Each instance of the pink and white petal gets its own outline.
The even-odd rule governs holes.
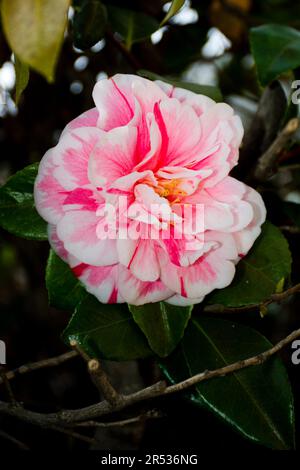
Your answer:
[[[162,136],[157,123],[153,114],[152,113],[148,113],[145,120],[143,119],[138,127],[138,132],[136,152],[136,161],[138,161],[135,169],[139,171],[148,170],[155,170],[158,166],[161,153],[163,151],[162,146]]]
[[[98,266],[105,266],[117,263],[118,262],[118,258],[115,239],[99,239],[97,236],[97,226],[100,220],[100,218],[96,216],[94,212],[88,211],[79,211],[75,210],[66,213],[64,217],[60,221],[57,226],[57,234],[64,244],[65,249],[74,256],[81,262]]]
[[[222,180],[212,187],[206,188],[206,192],[214,199],[220,202],[230,203],[236,201],[241,200],[246,192],[247,188],[245,184],[230,176],[227,176]]]
[[[135,305],[142,305],[148,303],[153,303],[158,302],[164,300],[168,298],[174,293],[169,289],[159,280],[152,282],[144,282],[138,279],[132,274],[130,270],[120,266],[119,288],[122,296],[126,302]]]
[[[114,129],[109,132],[103,133],[101,139],[91,154],[88,164],[88,175],[91,182],[96,186],[100,187],[106,184],[110,184],[119,178],[131,173],[135,165],[135,152],[137,132],[136,128],[127,126]]]
[[[124,300],[119,291],[119,267],[117,264],[109,266],[102,266],[100,267],[88,265],[80,264],[72,268],[73,272],[80,280],[84,285],[87,291],[95,296],[101,303],[122,303]]]
[[[184,297],[178,294],[176,294],[172,296],[165,300],[166,303],[173,305],[180,306],[180,307],[189,306],[200,303],[203,301],[204,297],[194,298],[190,298]]]
[[[64,129],[62,133],[62,134],[81,127],[96,127],[99,116],[99,113],[96,107],[93,108],[88,110],[83,113],[68,123],[68,124]]]
[[[261,225],[265,222],[266,218],[266,209],[262,198],[258,192],[251,188],[247,186],[247,190],[246,194],[243,198],[249,203],[250,203],[253,209],[253,217],[251,221],[247,227],[240,231],[233,234],[238,248],[238,252],[240,257],[245,256],[248,252],[261,232]]]
[[[127,175],[121,177],[117,179],[109,186],[108,193],[116,193],[113,189],[119,190],[121,195],[122,192],[127,193],[131,193],[134,186],[138,181],[146,182],[151,185],[156,185],[157,183],[153,173],[151,170],[146,170],[141,172],[137,171],[133,171],[133,172]]]
[[[68,192],[57,180],[54,176],[54,171],[57,167],[54,163],[54,153],[55,149],[49,149],[46,153],[40,163],[39,168],[38,175],[35,181],[34,188],[34,196],[35,206],[40,215],[50,224],[55,224],[64,216],[63,204]]]
[[[64,246],[63,242],[59,239],[57,233],[56,226],[54,225],[49,224],[48,227],[48,239],[51,247],[55,252],[63,261],[68,262],[68,253]]]
[[[223,234],[222,238],[218,238],[219,247],[210,251],[197,260],[193,265],[186,267],[178,267],[171,263],[168,258],[160,253],[159,258],[161,266],[161,279],[164,284],[181,296],[194,299],[203,297],[216,288],[221,288],[225,287],[231,283],[233,279],[235,271],[235,266],[232,258],[236,253],[234,241],[232,235]],[[231,249],[231,253],[228,249],[227,244]]]
[[[104,204],[104,199],[101,195],[101,193],[96,192],[92,190],[79,187],[69,192],[65,198],[63,204],[63,208],[65,212],[69,210],[86,210],[96,212],[100,204]]]
[[[191,156],[194,154],[201,138],[201,127],[199,119],[192,107],[182,104],[177,99],[171,98],[155,104],[154,110],[154,114],[162,136],[162,142],[159,160],[159,167],[168,166],[184,166],[189,164]]]
[[[154,82],[171,98],[175,98],[181,103],[186,104],[192,107],[198,116],[200,116],[216,103],[215,101],[205,95],[197,94],[193,92],[179,87],[175,87],[159,80]]]
[[[56,147],[52,148],[53,156],[53,163],[57,166],[53,170],[53,175],[63,188],[70,191],[83,186],[89,186],[91,182],[88,177],[88,162],[91,154],[94,148],[101,139],[103,138],[104,132],[94,127],[83,127],[64,133]]]
[[[119,239],[117,242],[117,249],[120,262],[130,270],[135,277],[144,282],[152,282],[157,281],[160,275],[160,267],[157,259],[155,242],[152,240],[142,240],[144,239],[134,240],[127,239],[125,240]]]
[[[108,131],[114,128],[127,125],[134,115],[134,102],[132,90],[132,83],[135,78],[133,75],[127,75],[119,74],[107,79],[98,81],[95,86],[93,92],[93,98],[99,113],[99,116],[97,124],[99,128],[105,131]]]
[[[142,113],[146,115],[153,112],[155,104],[167,99],[167,96],[161,88],[154,82],[150,80],[143,78],[139,77],[135,77],[132,83],[132,89],[134,96],[138,101],[140,105]]]

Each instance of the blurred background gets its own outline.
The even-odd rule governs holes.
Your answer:
[[[55,145],[64,126],[75,117],[93,106],[91,93],[96,82],[117,73],[135,73],[142,69],[164,76],[198,84],[219,86],[226,101],[234,107],[242,119],[246,130],[251,130],[251,121],[257,110],[262,91],[258,85],[254,63],[249,46],[248,32],[250,27],[266,23],[281,23],[300,29],[300,3],[290,0],[187,0],[181,10],[167,24],[133,43],[129,49],[124,46],[122,32],[126,26],[126,15],[120,19],[110,14],[107,26],[95,43],[86,47],[78,36],[76,10],[82,2],[75,0],[69,11],[69,24],[57,66],[55,81],[51,85],[40,75],[30,71],[30,81],[17,106],[14,101],[15,73],[11,52],[0,30],[0,187],[13,173],[29,164],[40,160],[48,148]],[[70,313],[49,308],[44,278],[49,247],[47,242],[35,242],[22,239],[0,230],[0,338],[7,344],[7,371],[24,363],[57,355],[67,350],[60,336],[70,317]],[[164,400],[156,400],[153,406],[163,417],[121,428],[105,428],[97,430],[98,449],[170,449],[191,448],[199,450],[234,448],[249,450],[259,447],[247,441],[206,411],[195,409],[175,396]],[[75,408],[88,405],[99,399],[97,390],[89,379],[85,365],[79,357],[54,369],[40,371],[16,378],[12,383],[12,389],[18,401],[24,402],[29,409],[40,411],[53,411],[63,408]],[[299,163],[300,147],[297,142],[281,161],[284,168],[270,183],[264,194],[271,220],[279,225],[288,224],[291,218],[300,221]],[[32,449],[86,449],[90,445],[59,433],[40,429],[0,416],[0,426],[22,440]],[[299,299],[293,298],[281,306],[272,305],[268,316],[261,319],[256,312],[247,314],[247,321],[273,341],[278,340],[298,326]],[[108,363],[107,367],[117,387],[126,392],[134,390],[152,382],[160,374],[148,360],[137,363]],[[162,0],[107,1],[102,2],[109,7],[121,7],[144,15],[160,24],[171,4]],[[291,349],[287,348],[283,355],[291,380],[294,392],[297,417],[299,423],[300,367],[290,363]],[[294,253],[293,282],[299,282],[299,246],[297,235],[288,233],[287,237]],[[271,121],[278,93],[270,96],[264,119]],[[291,78],[297,78],[300,71],[296,70],[293,76],[282,77],[281,94],[290,86]],[[273,132],[285,110],[280,103],[277,107]],[[0,398],[7,401],[6,389],[0,385]],[[0,438],[0,446],[14,446]],[[87,27],[92,18],[84,20]],[[244,321],[239,314],[237,321]]]

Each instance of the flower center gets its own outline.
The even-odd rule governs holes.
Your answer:
[[[158,181],[158,185],[154,188],[155,192],[161,196],[169,199],[170,198],[172,203],[173,202],[177,202],[181,199],[179,198],[186,196],[187,193],[182,189],[182,179],[159,179]]]

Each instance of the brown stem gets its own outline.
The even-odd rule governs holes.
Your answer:
[[[5,378],[8,380],[14,379],[16,376],[25,374],[34,371],[50,367],[54,367],[59,365],[77,356],[79,354],[75,351],[69,351],[61,355],[51,358],[31,363],[26,364],[11,371],[5,372]],[[3,377],[0,377],[0,384],[4,383],[3,382]]]
[[[264,181],[270,177],[274,172],[277,165],[280,154],[286,146],[293,136],[299,127],[299,118],[293,118],[287,123],[285,127],[281,130],[276,138],[267,150],[263,153],[259,159],[256,167],[254,172],[254,176],[257,181]]]

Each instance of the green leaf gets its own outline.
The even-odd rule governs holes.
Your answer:
[[[54,79],[54,70],[64,38],[64,33],[67,22],[67,14],[70,4],[70,0],[2,0],[1,5],[2,20],[5,34],[10,47],[23,63],[31,67],[44,76],[51,83]]]
[[[47,240],[47,224],[39,215],[36,210],[34,205],[33,192],[34,183],[38,169],[38,164],[35,163],[26,167],[12,176],[5,185],[0,188],[0,226],[11,233],[20,237],[37,240]]]
[[[291,256],[287,241],[279,229],[267,221],[262,228],[262,232],[247,256],[238,263],[235,277],[231,285],[224,289],[214,291],[207,299],[208,303],[221,304],[226,306],[235,307],[260,303],[269,298],[271,294],[275,293],[278,284],[281,280],[289,277],[291,270]]]
[[[27,65],[20,61],[18,57],[15,54],[15,61],[14,65],[15,67],[16,81],[15,100],[16,104],[18,104],[20,97],[27,86],[29,81],[29,69]]]
[[[250,42],[257,69],[258,77],[262,85],[266,85],[284,72],[297,68],[300,64],[300,32],[287,26],[276,24],[269,24],[252,28],[250,32]]]
[[[239,432],[252,440],[269,447],[276,449],[285,449],[294,447],[294,418],[293,397],[286,371],[280,359],[274,356],[263,364],[243,369],[233,374],[208,380],[198,384],[187,396],[195,404],[209,409],[232,426]],[[173,354],[163,361],[161,365],[166,375],[172,382],[176,383],[206,370],[214,370],[258,354],[272,347],[271,343],[259,333],[253,329],[239,324],[220,319],[202,317],[191,321],[186,330],[183,340]]]
[[[185,2],[185,0],[173,0],[171,3],[170,7],[160,26],[162,26],[166,23],[175,15],[176,15],[184,4]]]
[[[182,337],[191,315],[193,306],[185,307],[179,307],[168,304],[164,302],[157,302],[159,303],[147,304],[140,306],[129,305],[129,309],[132,314],[134,319],[141,329],[147,338],[149,344],[153,351],[161,357],[168,356],[174,349]]]
[[[169,78],[163,77],[159,75],[146,70],[140,70],[136,73],[141,76],[153,81],[158,80],[163,81],[172,85],[176,87],[182,88],[193,92],[197,94],[202,94],[209,97],[218,102],[222,101],[222,96],[221,92],[219,88],[215,86],[206,85],[202,85],[188,82],[180,81]]]
[[[87,294],[85,289],[79,280],[75,277],[67,263],[57,256],[53,250],[50,250],[46,271],[46,285],[48,292],[49,304],[59,309],[66,310],[73,310],[77,305]]]
[[[146,39],[159,28],[159,24],[156,19],[143,13],[108,5],[108,11],[109,21],[114,32],[118,32],[122,37],[127,48],[130,49],[133,43]]]
[[[87,49],[92,47],[96,43],[103,38],[105,31],[107,20],[107,10],[100,0],[85,0],[81,5],[75,8],[75,13],[73,21],[74,46],[80,49]]]
[[[94,296],[88,294],[77,307],[76,310],[63,334],[64,339],[67,343],[74,340],[92,357],[118,361],[131,360],[147,357],[153,354],[148,345],[145,337],[133,320],[132,316],[128,309],[126,304],[100,304]]]

